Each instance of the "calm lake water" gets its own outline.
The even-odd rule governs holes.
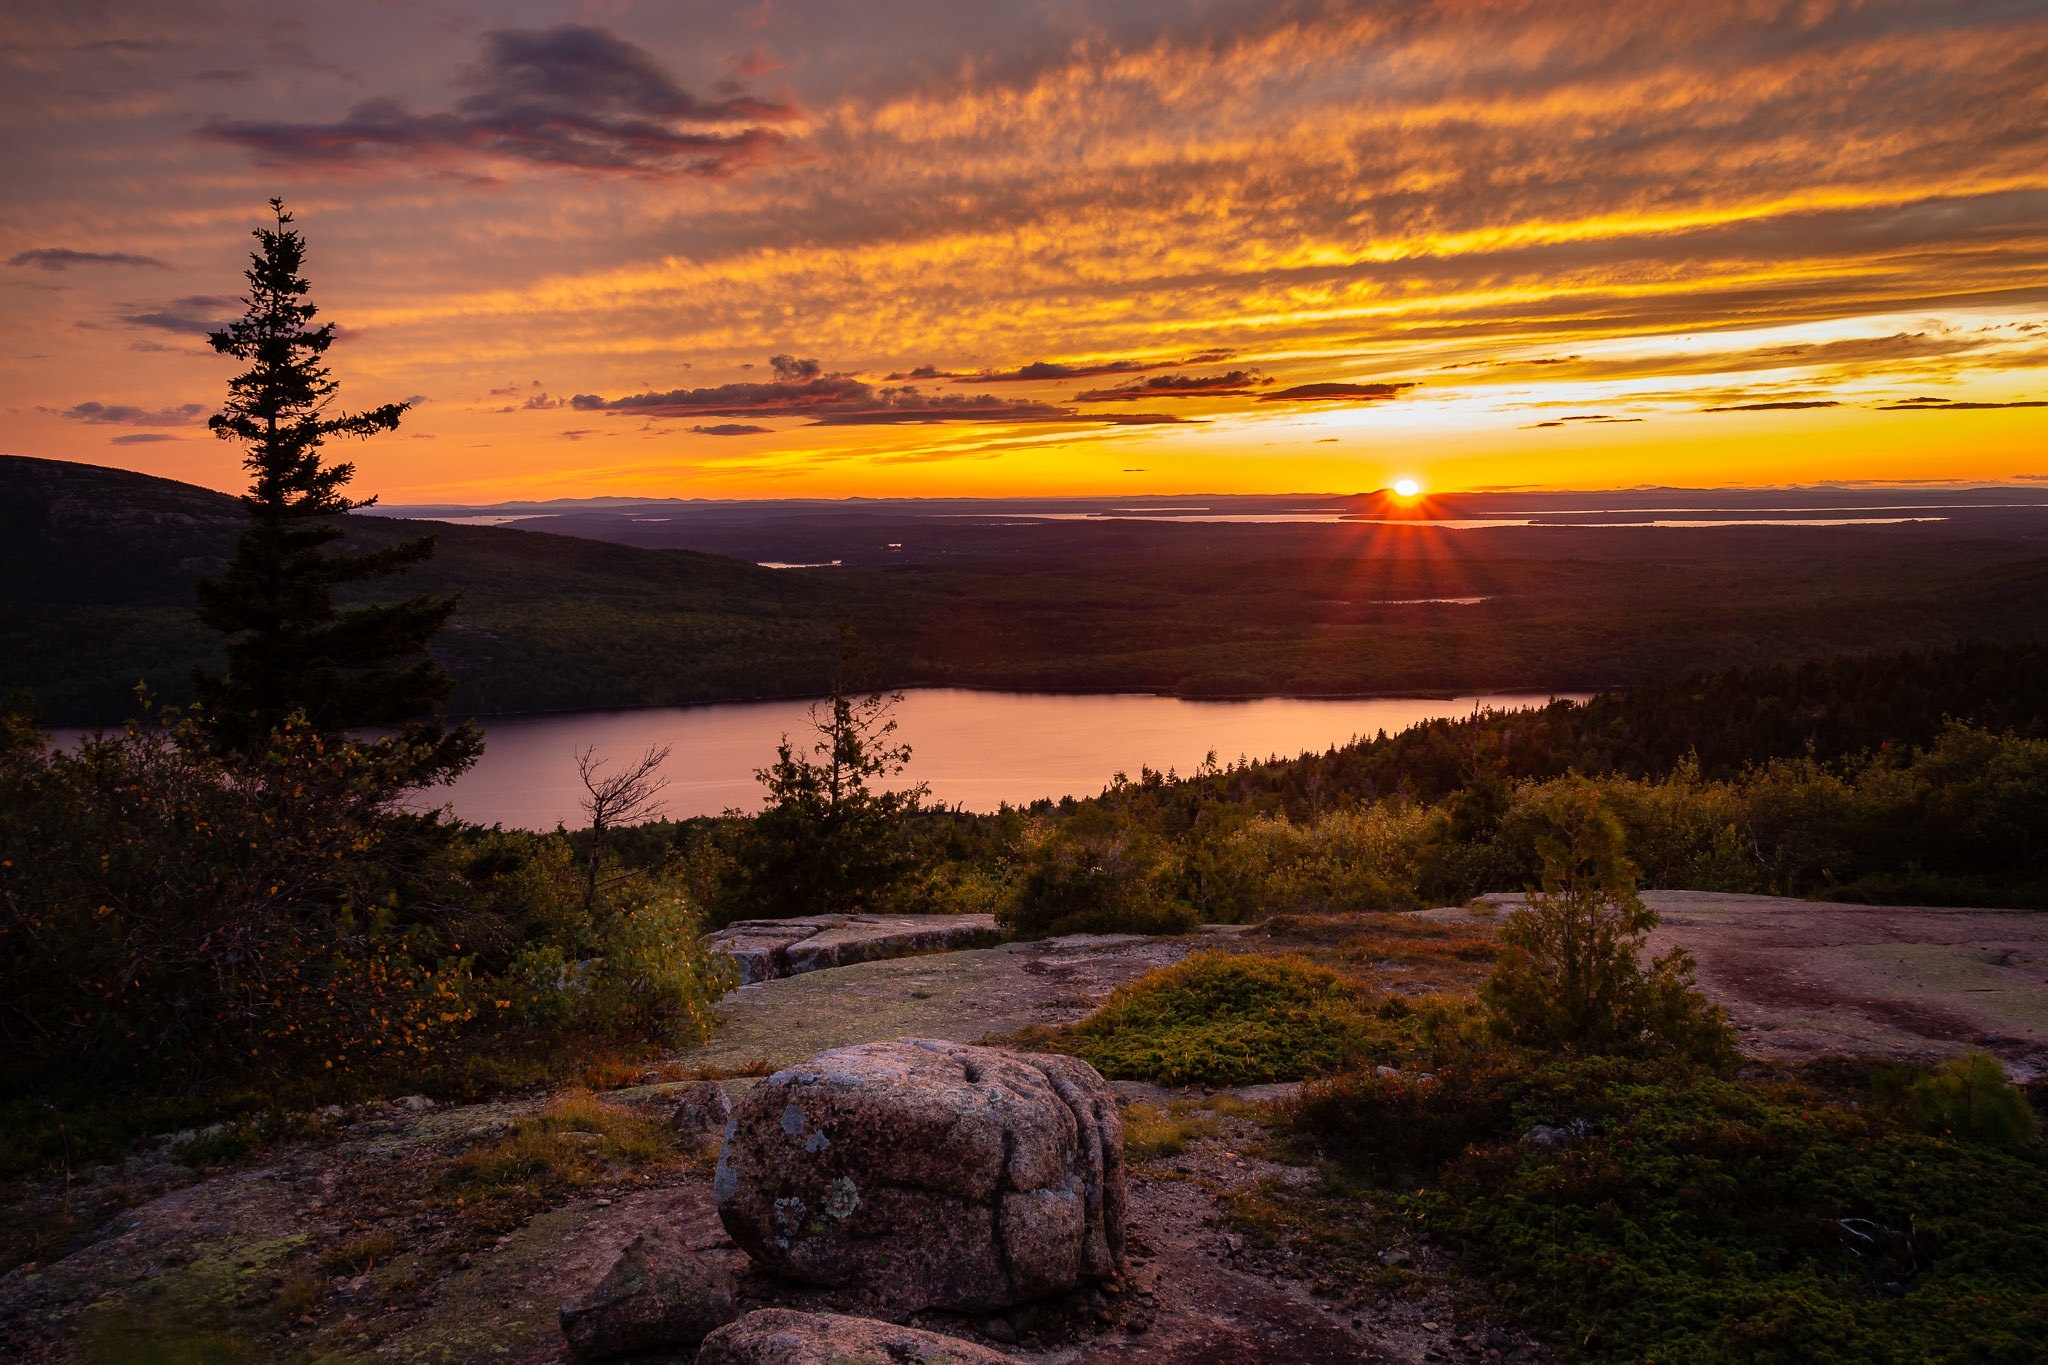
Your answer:
[[[1118,770],[1136,776],[1141,766],[1189,772],[1213,749],[1220,762],[1317,751],[1383,730],[1393,733],[1426,719],[1468,715],[1474,707],[1515,708],[1546,703],[1548,694],[1507,694],[1438,699],[1191,701],[1147,695],[1055,695],[931,689],[908,692],[896,710],[900,737],[914,748],[907,780],[928,782],[933,800],[977,810],[1100,791]],[[674,818],[760,807],[763,792],[753,773],[771,762],[781,736],[807,737],[809,702],[790,701],[505,718],[487,723],[487,750],[475,769],[437,795],[468,821],[540,829],[582,820],[574,754],[586,746],[617,763],[633,759],[652,745],[671,744],[665,814]]]

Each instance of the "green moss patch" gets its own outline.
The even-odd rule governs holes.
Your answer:
[[[1868,1078],[1803,1076],[1740,1080],[1678,1065],[1505,1053],[1446,1066],[1428,1082],[1360,1074],[1313,1086],[1293,1111],[1296,1125],[1343,1158],[1364,1202],[1398,1207],[1492,1286],[1501,1306],[1556,1334],[1568,1358],[1599,1361],[2033,1361],[2048,1333],[2048,1151],[2001,1128],[1976,1137],[1936,1131],[1909,1104],[1888,1104]]]

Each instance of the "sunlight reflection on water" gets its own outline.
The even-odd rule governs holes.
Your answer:
[[[1549,694],[1513,694],[1435,699],[1192,701],[1140,694],[1074,696],[929,689],[908,692],[897,712],[900,737],[914,748],[910,779],[928,782],[934,800],[982,811],[1044,797],[1094,795],[1120,770],[1135,776],[1142,765],[1188,772],[1212,749],[1221,762],[1316,751],[1379,731],[1397,732],[1424,719],[1469,715],[1476,705],[1509,709],[1546,703]],[[789,701],[508,718],[489,721],[484,759],[449,792],[435,793],[467,820],[541,829],[581,820],[573,753],[586,745],[621,762],[664,742],[676,749],[667,766],[667,815],[679,817],[758,807],[762,793],[753,771],[771,762],[780,736],[803,737],[809,702]]]

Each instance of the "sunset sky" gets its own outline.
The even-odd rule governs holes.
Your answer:
[[[2020,479],[2048,468],[2048,4],[1904,1],[1443,3],[750,3],[66,2],[1,9],[0,451],[109,464],[234,489],[237,455],[203,428],[232,370],[203,333],[235,313],[248,240],[269,195],[284,195],[309,239],[314,298],[344,334],[331,356],[349,406],[412,399],[402,431],[356,447],[361,488],[393,502],[610,495],[738,497],[1361,491],[1413,476],[1429,489]]]

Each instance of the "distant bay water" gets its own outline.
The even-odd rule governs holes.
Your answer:
[[[1120,770],[1135,778],[1143,766],[1189,773],[1213,750],[1219,763],[1320,751],[1384,730],[1392,734],[1426,719],[1469,715],[1476,706],[1505,709],[1545,704],[1550,694],[1341,700],[1276,698],[1245,701],[1196,701],[1142,694],[1068,695],[922,689],[907,692],[895,712],[899,738],[913,746],[913,762],[904,780],[929,783],[932,800],[980,811],[1042,799],[1097,794]],[[809,702],[787,701],[501,718],[486,721],[487,750],[477,766],[449,789],[432,794],[466,820],[539,830],[581,820],[575,754],[586,747],[617,763],[636,757],[652,745],[668,744],[666,814],[673,818],[759,808],[763,792],[753,773],[771,762],[782,735],[807,744]]]

